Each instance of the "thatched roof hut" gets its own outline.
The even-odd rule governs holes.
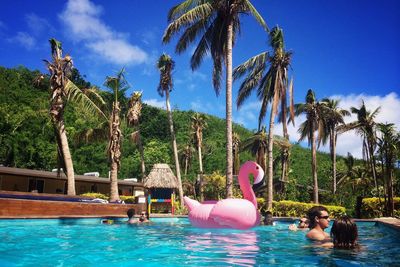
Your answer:
[[[163,188],[176,189],[178,188],[178,184],[176,176],[174,174],[170,168],[168,164],[154,164],[154,165],[148,176],[144,179],[144,186],[147,188]]]

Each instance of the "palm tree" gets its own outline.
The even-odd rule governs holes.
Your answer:
[[[233,175],[238,175],[240,167],[240,159],[239,155],[241,142],[239,133],[233,132],[233,140],[232,144],[233,152]]]
[[[168,18],[169,24],[163,36],[163,43],[168,43],[173,36],[183,32],[178,41],[176,47],[176,52],[179,54],[183,52],[197,39],[199,42],[191,58],[191,67],[193,70],[198,68],[207,54],[210,54],[213,60],[213,83],[217,96],[219,93],[222,74],[222,64],[225,63],[226,75],[226,181],[227,197],[232,197],[233,176],[232,171],[233,162],[232,155],[232,48],[237,35],[240,31],[240,14],[251,14],[267,30],[266,24],[261,16],[254,7],[249,0],[229,0],[197,1],[187,0],[175,6],[169,11]]]
[[[133,92],[131,97],[129,101],[129,107],[127,115],[127,119],[128,125],[132,126],[132,127],[136,128],[136,131],[131,134],[131,140],[132,140],[138,145],[141,161],[141,167],[142,179],[144,179],[145,175],[145,169],[144,152],[143,145],[141,140],[140,131],[140,125],[139,121],[141,116],[142,102],[141,98],[142,94],[142,92],[136,91],[134,92]]]
[[[344,116],[350,116],[350,112],[344,109],[339,108],[339,100],[326,98],[322,99],[322,103],[327,107],[324,110],[326,114],[324,114],[324,124],[326,133],[322,139],[323,144],[325,144],[329,136],[330,153],[332,164],[332,168],[333,186],[332,188],[333,194],[336,194],[337,185],[336,168],[336,148],[338,131],[338,127],[340,124],[344,124]]]
[[[299,116],[301,114],[306,114],[306,119],[300,126],[298,130],[300,137],[299,141],[303,141],[306,137],[308,140],[308,145],[311,145],[312,163],[312,174],[314,187],[313,190],[313,199],[314,203],[319,204],[318,191],[317,163],[316,152],[317,149],[316,144],[316,138],[315,133],[318,129],[318,139],[323,135],[323,124],[321,121],[324,108],[324,104],[317,101],[314,93],[310,88],[307,93],[305,103],[295,104],[295,116]]]
[[[349,130],[354,129],[362,136],[363,140],[363,156],[369,164],[372,171],[375,187],[379,193],[378,186],[376,170],[376,162],[374,157],[374,153],[376,146],[376,124],[374,120],[380,110],[380,106],[372,112],[371,112],[366,109],[364,101],[362,101],[362,105],[359,109],[355,107],[351,107],[351,112],[357,115],[357,121],[346,125],[345,130]]]
[[[73,164],[68,142],[67,133],[65,128],[64,115],[64,111],[68,100],[83,103],[85,108],[92,110],[94,110],[103,116],[105,116],[97,106],[74,84],[69,79],[73,65],[72,58],[67,54],[64,58],[62,55],[62,46],[60,42],[53,38],[49,40],[51,46],[52,62],[44,60],[50,73],[50,88],[51,92],[50,103],[50,109],[49,113],[55,130],[58,147],[58,157],[64,172],[67,178],[67,195],[76,195],[75,186],[75,180]]]
[[[157,67],[160,72],[160,80],[158,88],[158,93],[163,97],[165,93],[166,99],[166,107],[168,115],[173,149],[175,163],[176,169],[176,173],[178,180],[178,185],[180,200],[181,207],[183,208],[183,193],[179,162],[177,147],[175,135],[173,125],[172,113],[170,108],[170,104],[169,95],[173,87],[172,74],[173,68],[174,70],[175,63],[170,56],[166,54],[162,54],[159,59],[157,63]]]
[[[121,151],[122,135],[120,127],[121,122],[120,117],[121,108],[120,103],[118,99],[118,94],[124,94],[129,87],[129,85],[125,78],[124,73],[124,69],[120,70],[116,76],[107,76],[104,85],[113,91],[114,100],[112,104],[112,109],[110,118],[109,123],[109,134],[108,155],[110,163],[110,180],[111,184],[110,191],[110,202],[114,202],[119,200],[118,185],[118,171],[120,167],[121,155]]]
[[[386,208],[387,216],[394,216],[393,187],[393,175],[395,168],[395,163],[397,159],[397,154],[400,149],[400,133],[396,132],[394,123],[388,123],[384,124],[379,122],[377,125],[380,132],[381,136],[378,140],[378,145],[385,171],[386,181],[387,195],[387,199]]]
[[[199,182],[200,192],[200,201],[204,201],[203,186],[203,169],[202,152],[203,130],[203,129],[207,127],[206,117],[202,114],[196,113],[191,117],[191,127],[194,133],[194,140],[197,146],[199,165],[199,172],[200,178]]]
[[[193,154],[195,151],[195,150],[192,146],[193,140],[189,140],[185,146],[183,147],[178,151],[180,155],[180,161],[183,166],[184,164],[184,175],[186,176],[189,169],[192,163],[193,155]]]
[[[268,103],[272,102],[269,125],[268,144],[268,189],[267,210],[272,209],[273,193],[273,137],[275,116],[278,112],[278,105],[280,102],[284,121],[286,120],[287,98],[287,90],[289,89],[291,101],[290,102],[291,116],[293,122],[293,92],[292,81],[289,87],[288,70],[292,53],[285,51],[284,47],[283,30],[277,26],[271,30],[269,36],[270,40],[270,44],[273,49],[273,53],[264,52],[251,58],[236,68],[235,68],[233,76],[235,80],[247,73],[247,75],[240,87],[237,102],[238,109],[248,97],[252,91],[256,89],[258,99],[261,101],[261,107],[259,115],[258,124],[260,129],[262,122],[266,115]],[[284,126],[286,127],[285,121]]]
[[[256,156],[256,162],[259,164],[261,168],[265,169],[267,157],[268,139],[265,127],[263,126],[259,131],[249,138],[244,141],[241,146],[241,150],[246,150],[250,151],[252,155]]]

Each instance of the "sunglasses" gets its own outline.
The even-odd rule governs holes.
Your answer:
[[[318,218],[323,219],[327,219],[325,220],[329,219],[329,216],[318,216]]]
[[[301,223],[307,223],[307,221],[303,220],[298,221]]]

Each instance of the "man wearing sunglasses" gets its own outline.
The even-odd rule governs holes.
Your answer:
[[[308,211],[309,227],[311,230],[307,233],[306,237],[312,240],[321,241],[330,241],[330,237],[328,233],[324,232],[324,229],[328,228],[330,220],[328,212],[326,208],[322,206],[314,206]]]

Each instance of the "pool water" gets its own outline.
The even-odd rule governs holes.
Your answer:
[[[274,226],[261,226],[245,231],[220,229],[200,229],[192,227],[187,219],[152,219],[152,225],[101,224],[100,219],[34,220],[0,220],[0,266],[161,266],[265,266],[269,265],[292,266],[400,266],[400,232],[383,226],[376,226],[375,223],[359,222],[359,242],[361,246],[359,250],[341,250],[317,247],[305,238],[305,231],[288,231],[289,222],[279,222]]]

